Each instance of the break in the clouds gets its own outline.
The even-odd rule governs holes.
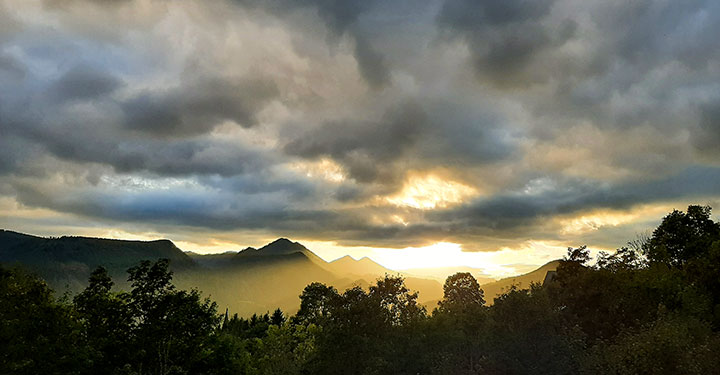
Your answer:
[[[247,239],[283,236],[354,246],[392,248],[425,246],[440,242],[460,243],[465,250],[518,249],[534,243],[615,247],[645,230],[660,206],[681,208],[688,203],[714,203],[720,196],[720,53],[715,36],[720,34],[720,4],[716,2],[519,0],[501,1],[283,1],[221,0],[199,1],[130,0],[121,1],[0,1],[0,197],[3,225],[16,230],[57,235],[57,223],[47,216],[61,215],[67,227],[138,228],[203,243],[202,237],[224,237],[243,245]]]

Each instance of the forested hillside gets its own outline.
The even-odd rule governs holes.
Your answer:
[[[377,278],[401,273],[387,269],[367,258],[357,260],[347,257],[328,263],[300,243],[283,238],[274,241],[258,249],[248,247],[242,251],[203,255],[189,252],[185,253],[168,240],[136,241],[67,236],[56,238],[44,238],[0,229],[0,264],[21,266],[38,275],[60,294],[68,293],[72,295],[82,292],[93,269],[102,265],[116,282],[116,289],[127,289],[130,285],[127,281],[126,270],[144,260],[156,261],[160,259],[170,259],[170,268],[174,273],[174,282],[179,288],[190,289],[195,288],[216,301],[221,309],[229,309],[242,315],[265,312],[279,307],[288,311],[296,311],[299,306],[298,295],[308,283],[317,281],[332,284],[340,288],[362,285],[366,287]],[[434,280],[407,276],[406,283],[412,288],[423,292],[423,303],[435,304],[442,295],[442,285]]]
[[[180,272],[196,268],[195,262],[169,240],[143,241],[135,241],[69,236],[54,238],[44,238],[0,229],[0,262],[9,265],[21,265],[38,274],[56,290],[60,292],[77,292],[83,290],[93,269],[101,265],[108,269],[110,275],[120,281],[122,286],[128,286],[125,282],[125,270],[143,260],[170,259],[173,271]]]
[[[482,288],[472,274],[461,272],[447,278],[438,307],[430,311],[418,304],[419,295],[408,288],[400,276],[384,276],[365,288],[358,286],[341,290],[322,282],[310,282],[299,295],[300,309],[245,317],[217,310],[217,305],[196,292],[176,289],[167,260],[141,262],[128,270],[130,289],[120,292],[113,291],[111,278],[103,267],[94,270],[85,289],[71,300],[58,299],[43,281],[18,269],[0,268],[0,374],[475,374],[718,374],[720,341],[720,227],[711,217],[709,207],[689,206],[687,212],[674,211],[666,216],[648,239],[610,254],[602,253],[593,261],[585,247],[569,248],[554,277],[527,289],[511,288],[488,305]]]

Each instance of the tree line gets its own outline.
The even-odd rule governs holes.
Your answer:
[[[94,270],[84,291],[73,297],[56,297],[42,280],[20,269],[0,269],[0,374],[552,374],[708,374],[720,372],[720,232],[720,224],[712,220],[710,207],[689,206],[686,212],[676,210],[667,215],[648,238],[633,242],[611,254],[601,252],[593,262],[586,247],[570,248],[550,281],[526,290],[511,289],[488,305],[476,279],[470,273],[458,273],[446,279],[443,298],[431,312],[417,302],[418,294],[409,290],[401,277],[385,276],[366,289],[356,287],[341,291],[321,283],[310,283],[300,295],[300,310],[289,316],[280,310],[247,318],[218,312],[216,304],[195,291],[178,290],[173,286],[167,260],[145,261],[127,271],[130,291],[113,292],[113,282],[103,267]]]

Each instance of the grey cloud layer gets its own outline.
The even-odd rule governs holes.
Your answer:
[[[445,2],[437,18],[439,25],[451,34],[456,35],[464,40],[471,52],[474,67],[478,75],[498,86],[520,86],[534,83],[538,80],[547,79],[545,74],[532,74],[531,70],[535,67],[536,57],[561,45],[571,37],[575,29],[575,22],[568,20],[558,25],[546,25],[542,22],[549,14],[554,1],[550,0],[527,1],[523,0],[513,0],[497,2],[491,1],[450,0]]]
[[[406,150],[414,145],[427,124],[425,113],[415,105],[408,104],[390,110],[377,122],[351,120],[347,122],[326,123],[315,129],[310,131],[291,141],[285,147],[285,151],[290,154],[308,158],[315,158],[327,156],[342,163],[347,169],[350,175],[359,182],[372,182],[382,178],[386,181],[392,180],[395,176],[387,174],[383,175],[382,164],[386,165],[400,158]]]
[[[280,231],[356,245],[407,246],[442,240],[462,242],[468,248],[489,249],[516,240],[565,238],[551,222],[554,217],[605,208],[624,210],[646,203],[701,200],[719,196],[720,53],[713,36],[720,34],[720,5],[716,2],[512,0],[502,2],[449,0],[426,3],[308,0],[173,2],[140,0],[115,2],[74,0],[40,9],[33,19],[0,11],[0,193],[24,204],[113,221],[172,224],[215,229]],[[410,174],[431,173],[478,188],[479,196],[455,206],[426,211],[390,205],[383,198],[401,191]],[[329,159],[341,168],[344,181],[331,181],[303,169]],[[102,20],[95,21],[90,10],[106,9]],[[530,189],[538,180],[547,185],[538,192]],[[140,181],[131,189],[115,181]],[[623,170],[611,176],[603,170]]]
[[[219,77],[190,83],[162,92],[144,92],[121,104],[124,115],[124,125],[131,129],[155,135],[177,137],[206,133],[224,120],[233,121],[245,127],[251,127],[257,124],[256,114],[268,100],[277,96],[278,92],[274,82],[269,80],[247,78],[236,82],[230,82]]]
[[[348,34],[354,41],[354,54],[361,75],[371,87],[380,88],[389,83],[389,69],[386,65],[384,56],[374,48],[371,42],[367,37],[367,32],[358,23],[359,18],[368,13],[375,4],[376,0],[354,0],[346,1],[324,0],[304,0],[300,1],[284,0],[259,1],[255,0],[236,0],[240,4],[253,8],[260,8],[275,14],[282,16],[294,10],[310,9],[315,12],[329,30],[328,43],[336,43],[338,39]]]
[[[122,86],[122,81],[102,71],[99,71],[90,66],[75,66],[56,81],[48,88],[48,92],[55,96],[55,100],[62,102],[68,100],[90,100],[96,98],[105,96],[110,94]]]

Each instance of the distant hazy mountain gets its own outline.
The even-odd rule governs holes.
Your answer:
[[[321,267],[327,269],[327,262],[298,242],[294,242],[286,238],[280,238],[258,249],[249,247],[239,252],[234,259],[235,262],[265,261],[271,257],[281,257],[296,254],[303,254],[308,260]]]
[[[345,256],[329,263],[330,271],[340,276],[357,278],[355,285],[365,286],[386,275],[398,275],[404,277],[406,286],[413,291],[419,291],[419,296],[418,301],[422,304],[426,305],[431,310],[437,302],[443,295],[442,284],[435,280],[428,278],[419,277],[405,273],[388,269],[366,257],[356,260],[349,256]]]
[[[281,238],[258,249],[248,248],[241,251],[206,255],[181,251],[170,240],[144,241],[132,241],[79,237],[44,238],[4,230],[0,230],[0,263],[22,265],[39,274],[58,292],[78,292],[87,285],[87,279],[94,268],[101,264],[107,268],[119,288],[127,288],[126,269],[144,260],[170,259],[176,285],[182,289],[196,288],[215,301],[222,312],[226,308],[243,316],[271,311],[278,307],[293,315],[299,306],[299,295],[309,283],[316,281],[332,285],[341,291],[352,286],[367,287],[386,274],[403,276],[408,289],[420,292],[419,301],[432,310],[443,295],[442,285],[438,280],[390,270],[367,258],[356,260],[347,256],[328,263],[300,243]],[[558,263],[552,262],[531,273],[482,285],[488,302],[492,303],[492,297],[515,284],[521,287],[528,287],[531,281],[541,282],[548,270],[554,270]],[[456,272],[465,271],[459,267]],[[448,269],[448,275],[455,272]]]
[[[225,266],[239,253],[234,251],[228,251],[223,253],[211,254],[201,254],[189,251],[185,253],[194,261],[199,265],[206,268],[220,268]]]
[[[528,289],[531,283],[542,283],[549,271],[555,271],[559,264],[560,260],[555,260],[550,262],[549,262],[537,269],[528,273],[499,280],[481,285],[484,292],[486,302],[489,304],[493,303],[494,298],[507,291],[514,285],[519,289]]]
[[[386,268],[366,257],[356,260],[348,255],[347,255],[329,263],[330,269],[339,274],[344,274],[348,276],[354,276],[364,278],[369,278],[371,281],[378,277],[382,277],[386,274],[391,275],[399,273],[397,272]]]
[[[241,315],[271,311],[278,307],[291,313],[295,312],[299,306],[299,296],[304,288],[312,282],[317,281],[338,286],[347,286],[352,281],[343,279],[323,267],[324,261],[301,244],[284,239],[279,239],[259,249],[249,248],[236,253],[212,254],[206,255],[190,254],[191,258],[203,268],[189,272],[179,273],[176,278],[176,283],[183,288],[197,287],[218,303],[221,310],[226,308]]]
[[[280,238],[258,249],[251,247],[245,249],[237,254],[239,256],[269,256],[286,255],[299,252],[304,254],[313,253],[300,243],[291,241],[286,238]]]
[[[213,273],[202,271],[180,275],[179,283],[190,285],[194,283],[203,285],[204,290],[222,305],[229,307],[231,311],[251,312],[263,312],[279,307],[293,312],[300,306],[298,298],[305,286],[314,281],[330,284],[340,290],[357,285],[366,287],[377,278],[393,272],[368,259],[357,261],[351,258],[346,261],[328,263],[301,244],[284,238],[280,238],[258,249],[250,247],[239,252],[207,255],[190,254],[197,263],[213,269]]]

